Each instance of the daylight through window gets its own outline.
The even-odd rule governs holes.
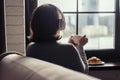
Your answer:
[[[89,41],[87,45],[85,45],[85,49],[89,50],[102,49],[113,49],[115,48],[114,44],[115,46],[115,15],[116,17],[115,12],[116,14],[115,0],[38,0],[38,6],[42,5],[40,4],[48,3],[56,5],[57,7],[61,9],[65,16],[66,24],[66,28],[63,32],[63,39],[60,40],[60,41],[65,43],[67,42],[70,35],[82,35],[86,34],[86,35],[89,39]],[[108,3],[109,1],[109,5]]]

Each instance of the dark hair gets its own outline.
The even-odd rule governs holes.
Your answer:
[[[32,16],[30,24],[30,38],[29,36],[30,41],[38,42],[43,41],[55,41],[60,39],[61,37],[60,35],[56,36],[54,35],[56,35],[58,30],[59,30],[59,14],[62,15],[61,11],[59,10],[58,9],[56,6],[49,4],[46,4],[42,5],[40,7],[36,8],[32,15]]]

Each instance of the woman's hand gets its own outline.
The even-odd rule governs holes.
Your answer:
[[[87,39],[86,35],[82,36],[79,40],[79,44],[78,45],[80,46],[84,46],[88,41],[88,37]]]
[[[80,46],[84,46],[88,41],[88,37],[87,39],[86,35],[82,36],[71,36],[68,42],[73,44],[73,45],[77,47]]]

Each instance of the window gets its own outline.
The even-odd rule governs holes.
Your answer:
[[[89,39],[89,43],[84,47],[88,50],[89,48],[90,50],[97,49],[113,49],[115,48],[114,44],[115,36],[115,15],[116,13],[115,0],[70,0],[72,1],[66,0],[47,0],[38,0],[38,6],[40,6],[42,4],[48,3],[53,4],[60,8],[63,12],[65,16],[66,22],[67,23],[65,31],[63,33],[63,40],[62,38],[61,42],[67,42],[70,35],[76,35],[74,34],[82,35],[86,34],[86,35]],[[73,6],[68,6],[71,5]],[[108,3],[109,1],[109,5]]]
[[[82,35],[86,34],[86,35],[89,39],[89,41],[87,45],[85,45],[85,49],[88,56],[88,57],[93,56],[98,56],[106,59],[106,56],[108,59],[116,55],[119,54],[120,50],[119,51],[120,45],[120,38],[119,33],[120,35],[120,30],[119,25],[120,27],[119,18],[120,18],[119,11],[119,0],[36,0],[36,2],[38,3],[35,5],[39,6],[42,4],[48,3],[56,5],[57,7],[61,9],[65,16],[66,24],[66,28],[63,32],[63,39],[60,41],[65,43],[67,42],[70,35]],[[31,1],[35,1],[35,0],[31,0]],[[107,55],[109,54],[110,56]]]

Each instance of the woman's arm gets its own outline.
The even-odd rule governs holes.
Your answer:
[[[88,73],[89,71],[87,60],[87,57],[85,52],[83,48],[83,47],[88,41],[88,37],[87,39],[85,34],[84,36],[75,36],[76,39],[74,39],[73,35],[69,40],[69,43],[72,43],[77,49],[80,55],[80,56],[82,59],[85,65],[85,69],[86,67],[85,72]],[[76,37],[77,37],[78,38],[76,38]]]
[[[78,46],[77,48],[80,55],[84,63],[86,68],[85,71],[87,74],[89,71],[89,69],[87,61],[87,57],[85,52],[82,46]]]

